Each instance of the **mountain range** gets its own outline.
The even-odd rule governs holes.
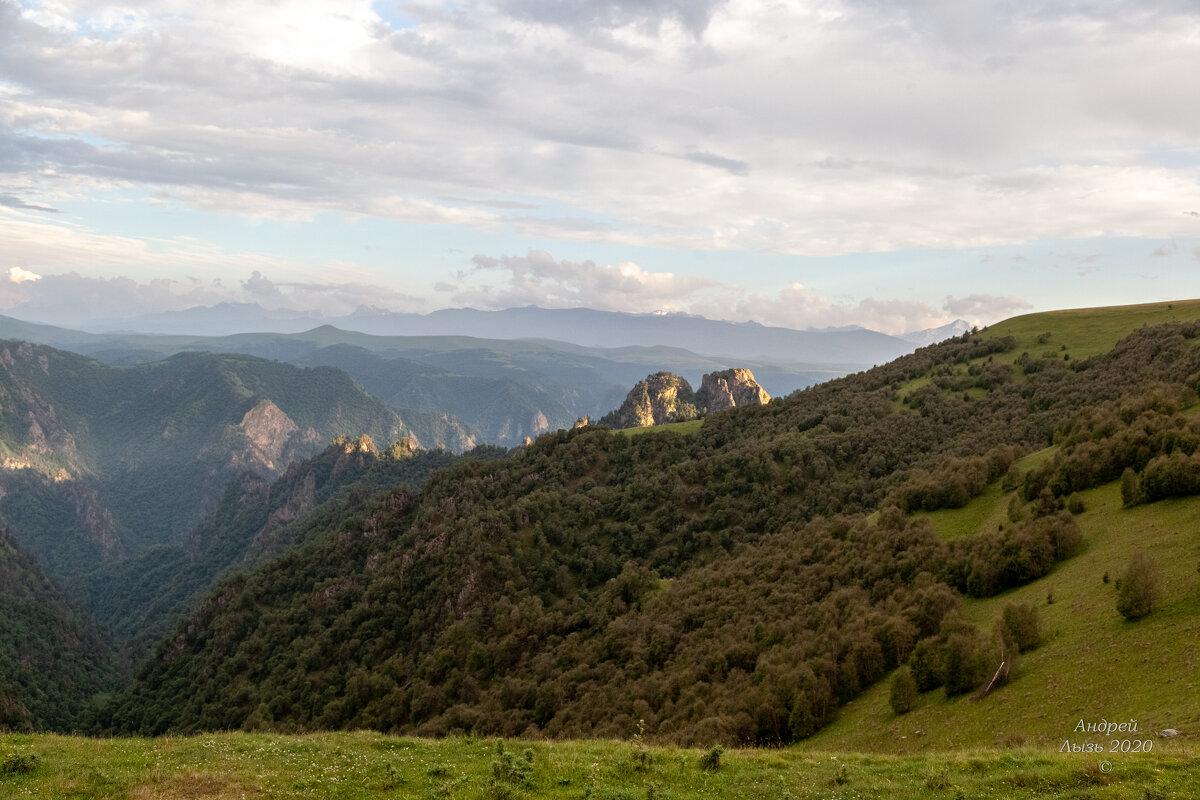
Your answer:
[[[427,335],[377,335],[325,325],[295,333],[245,333],[220,336],[132,333],[87,333],[0,317],[0,337],[18,338],[77,352],[114,365],[145,363],[186,351],[250,354],[306,366],[332,366],[343,370],[403,416],[422,443],[462,451],[481,441],[509,446],[546,431],[569,427],[581,416],[598,417],[619,405],[631,385],[656,371],[669,370],[698,385],[703,374],[734,368],[750,368],[766,392],[780,397],[816,382],[884,362],[914,348],[915,344],[869,331],[805,332],[749,324],[739,325],[679,315],[653,316],[575,309],[558,311],[533,308],[499,312],[447,311],[426,315],[386,315],[369,317],[378,330],[433,331]],[[196,309],[180,317],[184,323],[203,329],[207,318],[253,318],[257,306]],[[519,336],[542,336],[556,331],[561,339],[602,342],[603,347]],[[702,354],[738,351],[745,348],[740,357]],[[472,332],[501,338],[476,338]]]
[[[223,336],[243,332],[301,333],[323,325],[381,336],[465,336],[484,339],[544,339],[597,348],[617,348],[650,344],[681,348],[705,355],[793,364],[810,363],[868,366],[889,360],[909,350],[904,343],[929,344],[963,332],[971,327],[960,319],[938,328],[891,336],[855,326],[815,332],[762,325],[754,322],[734,323],[680,313],[645,314],[607,311],[586,308],[550,309],[533,306],[490,311],[469,308],[443,309],[426,314],[392,312],[368,308],[343,316],[327,316],[311,311],[268,310],[255,303],[224,303],[94,322],[80,326],[95,332],[131,332],[184,335]]]

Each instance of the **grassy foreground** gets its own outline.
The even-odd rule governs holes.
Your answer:
[[[782,750],[732,750],[719,753],[715,770],[704,768],[704,751],[644,747],[634,742],[499,742],[493,739],[420,740],[369,733],[345,733],[293,736],[236,733],[182,738],[100,740],[50,735],[0,736],[0,797],[119,799],[184,798],[199,800],[234,798],[600,798],[889,798],[1158,798],[1193,797],[1200,784],[1200,759],[1188,745],[1165,746],[1148,755],[1115,757],[1067,755],[1032,749],[967,751],[944,755],[898,756],[826,753],[797,748]]]

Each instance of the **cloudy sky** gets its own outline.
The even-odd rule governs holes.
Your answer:
[[[449,307],[577,306],[636,311],[673,310],[798,327],[858,324],[892,332],[929,327],[960,317],[983,324],[1021,311],[1200,296],[1200,14],[1192,1],[877,0],[611,0],[607,2],[382,0],[153,0],[123,7],[96,0],[0,0],[0,311],[32,317],[103,304],[123,314],[236,300],[343,315],[362,305],[407,312]]]

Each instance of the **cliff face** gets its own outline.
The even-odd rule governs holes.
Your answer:
[[[735,368],[704,375],[702,379],[702,385],[696,396],[696,405],[707,411],[717,411],[745,405],[764,405],[770,401],[770,396],[757,382],[749,369]]]
[[[695,419],[699,414],[691,384],[683,378],[672,373],[663,371],[651,375],[634,386],[621,407],[602,418],[600,423],[617,428],[643,427]]]
[[[737,368],[703,375],[701,391],[693,393],[691,386],[684,378],[669,372],[657,372],[635,385],[620,408],[604,416],[599,423],[616,428],[644,427],[691,420],[711,411],[718,411],[741,405],[761,405],[770,401],[770,396],[756,381],[751,370]]]

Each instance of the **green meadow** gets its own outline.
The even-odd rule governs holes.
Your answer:
[[[949,753],[914,755],[879,755],[824,751],[808,746],[780,749],[710,751],[646,747],[635,741],[519,742],[464,738],[424,740],[369,733],[346,733],[288,736],[236,733],[182,738],[100,740],[49,735],[0,737],[0,796],[100,800],[295,798],[350,800],[373,798],[457,798],[486,800],[532,798],[647,800],[678,798],[793,798],[886,798],[890,800],[925,798],[1190,798],[1200,784],[1200,760],[1186,744],[1163,745],[1148,755],[1110,759],[1060,755],[1045,748],[965,749]]]
[[[1034,355],[1056,351],[1069,353],[1071,358],[1080,359],[1107,352],[1122,338],[1141,326],[1196,320],[1200,315],[1200,299],[1169,302],[1042,312],[1014,317],[986,328],[985,335],[989,337],[1013,336],[1017,341],[1016,355],[1026,350]]]
[[[941,689],[922,695],[915,709],[904,715],[894,715],[889,703],[890,680],[881,682],[847,705],[835,722],[808,741],[813,747],[901,754],[967,748],[1016,746],[1057,754],[1066,741],[1104,744],[1134,736],[1082,736],[1074,730],[1081,721],[1138,722],[1138,739],[1151,739],[1156,753],[1200,739],[1200,522],[1200,498],[1190,497],[1123,509],[1118,483],[1079,493],[1086,509],[1077,518],[1084,535],[1083,550],[1043,578],[996,597],[964,602],[965,616],[985,629],[995,624],[1007,603],[1028,602],[1039,610],[1046,643],[1019,659],[1011,682],[977,702],[969,698],[947,699]],[[1126,621],[1116,610],[1116,582],[1138,550],[1147,554],[1159,564],[1161,597],[1152,614],[1136,622]],[[941,535],[951,538],[1004,522],[1010,496],[994,485],[963,508],[927,514]],[[1182,732],[1178,738],[1162,739],[1155,732],[1172,728]]]

